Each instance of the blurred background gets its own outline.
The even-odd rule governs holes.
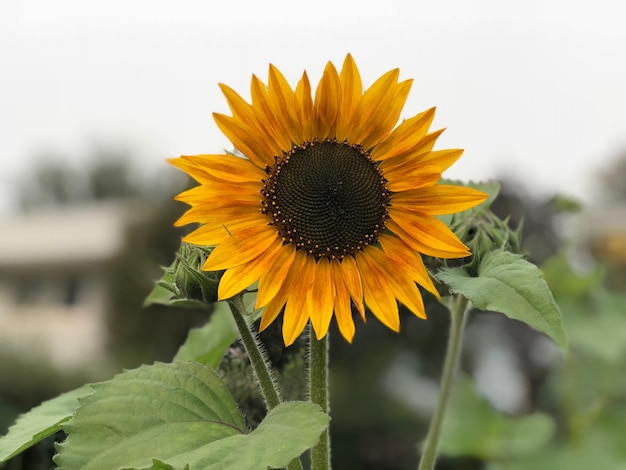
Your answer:
[[[190,182],[164,161],[181,154],[220,153],[233,148],[212,120],[211,112],[230,112],[216,84],[223,81],[247,98],[251,73],[265,80],[270,61],[294,84],[305,68],[314,84],[329,59],[339,67],[348,51],[354,56],[366,86],[390,68],[400,67],[402,78],[414,80],[403,118],[435,105],[439,107],[433,128],[447,127],[436,148],[465,147],[465,154],[445,177],[464,180],[499,179],[503,191],[495,209],[515,227],[524,219],[524,253],[544,270],[563,313],[573,347],[567,358],[539,333],[491,312],[474,312],[468,326],[463,368],[477,386],[456,399],[456,418],[490,441],[457,439],[451,424],[441,469],[626,468],[626,456],[616,436],[626,435],[626,301],[626,35],[618,0],[514,2],[448,0],[440,2],[321,1],[307,5],[284,1],[180,2],[96,2],[27,0],[0,3],[0,432],[4,432],[18,413],[87,381],[104,380],[123,369],[158,360],[169,361],[192,327],[206,322],[206,313],[141,305],[164,266],[172,262],[182,233],[171,225],[185,208],[171,199]],[[353,346],[332,337],[334,466],[344,469],[416,468],[416,443],[423,435],[434,401],[447,332],[447,315],[430,301],[428,322],[404,314],[400,336],[371,321],[358,327]],[[11,461],[5,468],[50,468],[51,441]],[[519,419],[541,415],[544,424],[518,429]],[[463,415],[464,406],[485,414]],[[277,358],[283,366],[298,360]],[[478,423],[491,423],[482,433]]]

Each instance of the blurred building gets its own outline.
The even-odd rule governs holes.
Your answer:
[[[132,213],[135,220],[138,209],[127,203],[106,203],[62,206],[18,215],[0,220],[0,352],[40,359],[62,370],[79,370],[86,366],[100,366],[106,363],[106,328],[105,317],[108,307],[106,269],[123,248]]]

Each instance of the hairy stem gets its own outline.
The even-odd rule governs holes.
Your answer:
[[[418,470],[433,470],[436,462],[438,446],[440,435],[447,404],[451,390],[454,376],[458,365],[466,317],[466,312],[468,301],[465,297],[456,294],[453,298],[451,310],[451,321],[446,355],[442,374],[438,401],[430,423],[429,429],[426,438]]]
[[[311,328],[310,333],[309,368],[309,388],[310,400],[314,403],[320,406],[325,413],[329,412],[328,389],[328,333],[320,340],[316,339],[314,331]],[[330,470],[330,439],[328,427],[322,434],[319,443],[311,449],[311,470]]]

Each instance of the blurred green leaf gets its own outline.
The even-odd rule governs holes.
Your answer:
[[[626,297],[622,294],[614,293],[606,289],[603,284],[606,271],[605,266],[599,265],[585,274],[580,274],[573,271],[564,255],[560,255],[552,258],[541,267],[566,321],[568,338],[571,344],[579,347],[614,365],[626,356]]]
[[[483,459],[489,460],[523,456],[534,452],[546,444],[551,438],[555,430],[554,422],[549,416],[539,413],[518,417],[510,417],[497,412],[483,399],[478,396],[470,380],[462,376],[456,381],[451,401],[445,418],[440,449],[443,454],[450,456],[468,455]]]
[[[626,466],[626,447],[624,447],[624,435],[626,435],[626,410],[623,406],[604,413],[602,417],[578,439],[574,441],[561,441],[539,448],[535,451],[519,458],[503,459],[499,461],[494,461],[488,466],[488,470],[526,470],[549,469],[586,470],[594,469],[611,470],[624,470]]]
[[[179,349],[174,359],[178,361],[196,361],[202,364],[217,368],[221,362],[226,350],[239,336],[238,331],[227,302],[217,302],[208,323],[202,327],[190,330],[188,337],[184,344]]]
[[[0,438],[0,462],[5,462],[42,440],[54,434],[61,429],[61,424],[71,418],[79,405],[78,398],[93,392],[90,386],[86,385],[75,390],[60,395],[43,403],[18,417],[14,425],[10,427],[6,435]]]
[[[485,255],[478,269],[478,277],[471,277],[463,268],[444,268],[436,276],[449,287],[451,292],[462,295],[469,299],[475,308],[500,312],[511,318],[524,322],[547,335],[563,348],[568,346],[560,312],[549,288],[539,268],[525,260],[521,256],[501,250],[496,250]]]

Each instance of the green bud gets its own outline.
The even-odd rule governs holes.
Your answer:
[[[218,287],[223,271],[203,271],[202,268],[213,247],[203,247],[182,243],[175,261],[170,268],[173,274],[174,284],[180,293],[180,299],[189,299],[201,301],[205,303],[212,303],[217,301],[217,293]]]
[[[495,250],[504,250],[519,254],[521,245],[521,225],[514,231],[508,225],[508,218],[502,220],[489,210],[478,212],[467,213],[465,217],[457,217],[450,226],[462,242],[466,244],[472,253],[470,257],[459,260],[447,260],[445,264],[449,266],[464,267],[470,275],[477,275],[477,269],[486,254]]]

